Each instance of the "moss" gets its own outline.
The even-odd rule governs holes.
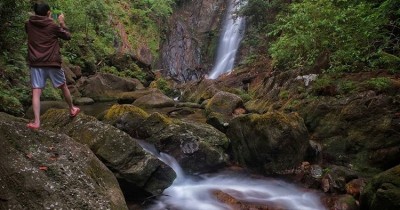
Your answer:
[[[391,210],[400,209],[400,165],[381,173],[376,176],[372,179],[371,179],[362,192],[361,197],[361,209],[371,210],[376,209],[382,209]]]
[[[121,116],[122,115],[128,113],[132,113],[135,115],[137,115],[143,118],[147,118],[149,115],[149,114],[140,108],[132,105],[128,105],[124,104],[125,105],[114,105],[109,109],[105,115],[104,119],[109,120],[114,120]]]
[[[264,113],[269,110],[271,105],[272,105],[269,101],[265,100],[255,99],[257,100],[251,100],[247,102],[246,102],[245,106],[246,110],[251,111],[249,112]]]
[[[80,137],[79,140],[80,143],[88,145],[92,150],[93,148],[92,149],[93,145],[97,142],[96,141],[92,141],[97,138],[97,133],[93,132],[82,132]]]
[[[22,115],[23,111],[23,107],[21,103],[18,99],[13,96],[6,94],[4,94],[0,93],[0,111],[3,111],[12,114],[18,115]]]
[[[166,125],[170,125],[174,124],[174,123],[172,119],[167,117],[164,115],[157,112],[152,114],[151,114],[148,119],[148,120],[152,121],[156,121],[162,123]]]

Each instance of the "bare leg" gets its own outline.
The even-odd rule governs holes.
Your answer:
[[[72,98],[69,90],[66,84],[65,83],[59,87],[62,91],[64,96],[64,98],[69,107],[69,109],[72,109],[73,107]]]
[[[64,84],[59,87],[62,91],[64,96],[64,98],[69,107],[70,113],[71,115],[77,112],[78,109],[79,111],[79,108],[74,106],[72,101],[72,97],[68,88],[65,82]]]
[[[40,127],[40,99],[42,91],[42,89],[37,88],[33,88],[32,91],[32,104],[34,115],[34,121],[32,125],[35,127]]]

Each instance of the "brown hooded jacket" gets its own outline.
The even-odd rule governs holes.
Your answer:
[[[71,40],[71,35],[67,28],[64,28],[56,24],[50,17],[44,16],[32,15],[29,19],[25,24],[25,29],[28,36],[28,62],[30,67],[61,67],[61,58],[60,47],[58,38],[66,40]]]

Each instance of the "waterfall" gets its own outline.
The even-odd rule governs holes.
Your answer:
[[[220,191],[240,201],[270,206],[276,205],[281,209],[322,210],[326,209],[322,204],[316,193],[306,191],[292,184],[280,180],[272,179],[257,179],[242,175],[227,173],[223,173],[208,175],[204,175],[196,178],[185,175],[182,169],[176,159],[169,155],[158,151],[155,146],[139,139],[138,142],[144,150],[150,153],[169,166],[174,170],[177,176],[171,186],[164,190],[161,197],[158,198],[153,205],[148,208],[150,210],[163,210],[167,209],[184,210],[230,210],[235,209],[230,206],[218,200],[214,193]]]
[[[233,67],[236,54],[238,50],[240,42],[243,37],[245,24],[245,18],[235,15],[235,11],[239,9],[242,4],[241,0],[228,0],[228,6],[226,15],[223,26],[223,30],[220,37],[217,55],[214,66],[209,76],[210,79],[215,79],[222,74],[231,71]]]

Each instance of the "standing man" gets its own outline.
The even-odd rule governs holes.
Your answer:
[[[61,67],[61,55],[60,51],[59,38],[66,40],[70,40],[71,36],[64,21],[64,16],[62,13],[58,18],[59,25],[56,24],[51,17],[51,13],[49,5],[45,3],[35,3],[33,7],[35,14],[31,16],[25,25],[26,32],[28,36],[28,62],[30,69],[30,74],[32,89],[32,103],[34,115],[34,121],[28,124],[27,127],[31,129],[38,129],[40,126],[40,98],[42,91],[45,86],[47,78],[50,78],[54,87],[62,90],[65,100],[69,107],[70,116],[75,117],[80,112],[79,108],[74,106],[72,102],[72,98],[69,90],[67,86],[64,71]]]

